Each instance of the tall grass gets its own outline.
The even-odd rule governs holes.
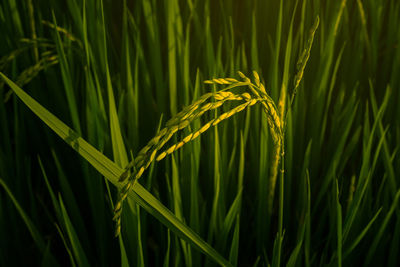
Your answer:
[[[202,1],[111,1],[107,0],[23,1],[3,0],[0,5],[0,97],[0,265],[149,266],[213,266],[217,265],[256,266],[374,265],[397,266],[400,240],[399,200],[400,132],[399,109],[400,33],[400,3],[394,0],[320,1]],[[157,151],[137,182],[128,189],[121,214],[121,235],[114,237],[113,210],[119,211],[118,196],[124,183],[118,181],[126,166],[131,166],[127,176],[138,168],[140,150],[162,133],[165,126],[180,128],[165,140],[165,147]],[[269,103],[275,103],[278,119],[284,126],[284,162],[280,159],[271,125],[271,117],[260,98],[244,87],[222,92],[219,77],[231,77],[239,81],[251,76],[253,85],[263,84]],[[210,96],[199,108],[206,106],[202,114],[186,108],[204,95]],[[310,30],[318,14],[320,21],[310,50]],[[231,112],[252,99],[259,101],[241,112]],[[181,124],[185,119],[181,111],[191,112],[190,123]],[[276,189],[272,178],[277,172]],[[245,74],[241,77],[236,74],[239,69]]]

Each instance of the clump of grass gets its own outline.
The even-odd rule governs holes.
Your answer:
[[[397,266],[400,235],[398,208],[400,156],[399,94],[400,52],[398,48],[400,1],[328,1],[322,5],[312,1],[295,1],[284,4],[274,1],[167,1],[122,1],[116,5],[111,1],[49,1],[20,1],[6,0],[1,2],[0,71],[18,83],[24,80],[22,73],[37,64],[45,51],[52,51],[61,63],[38,73],[46,83],[32,82],[11,94],[0,76],[0,175],[8,189],[0,187],[0,266],[40,263],[44,266],[58,266],[47,259],[52,255],[61,263],[70,258],[71,265],[117,265],[129,266],[160,265],[212,266],[211,259],[222,266],[373,265]],[[202,103],[161,127],[178,129],[156,153],[150,166],[144,169],[158,143],[167,138],[170,132],[165,132],[135,160],[122,181],[117,181],[129,162],[126,150],[138,152],[154,135],[155,120],[163,113],[175,114],[205,93],[231,86],[238,82],[246,85],[224,91],[232,95],[211,95]],[[201,77],[220,77],[213,74],[256,69],[260,76],[245,72],[255,86],[261,80],[276,104],[279,121],[258,112],[275,104],[257,100],[258,109],[234,116],[248,101],[246,93],[257,99],[242,77],[213,79],[211,89],[202,87]],[[123,232],[118,239],[112,239],[114,225],[110,215],[114,208],[112,183],[119,191],[142,166],[144,179],[132,187],[123,206]],[[47,130],[40,127],[18,97],[83,158],[73,157]],[[323,14],[318,30],[318,44],[312,43],[314,57],[307,62],[307,49],[311,44],[308,31],[316,13]],[[38,101],[50,98],[58,114],[66,120],[65,125],[23,92],[33,92]],[[167,159],[162,170],[154,163]],[[2,103],[7,93],[13,101]],[[13,245],[6,241],[13,238],[19,241]],[[34,257],[12,257],[21,253]],[[38,165],[36,155],[44,160]]]

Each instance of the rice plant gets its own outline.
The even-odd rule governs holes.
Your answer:
[[[400,3],[394,0],[320,1],[191,1],[127,1],[93,0],[75,1],[3,0],[0,5],[0,160],[0,266],[38,265],[119,266],[397,266],[400,240],[399,199],[400,134],[399,109],[400,34],[399,25]]]

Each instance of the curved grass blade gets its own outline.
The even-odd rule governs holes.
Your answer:
[[[365,265],[369,265],[370,264],[378,246],[380,242],[383,237],[385,231],[390,231],[392,230],[387,230],[387,227],[390,220],[393,214],[397,208],[400,196],[400,190],[398,190],[395,196],[390,208],[385,217],[379,229],[375,235],[374,239],[366,255],[366,259],[364,263]]]
[[[77,234],[73,226],[66,209],[60,194],[59,195],[59,201],[60,207],[62,214],[63,219],[65,228],[67,232],[67,235],[69,238],[72,249],[73,254],[78,265],[79,266],[90,266],[87,258],[80,242]]]
[[[99,172],[112,183],[119,188],[123,185],[117,181],[124,171],[117,165],[88,143],[75,132],[37,102],[3,74],[0,71],[0,76],[11,88],[20,99],[45,123],[66,142],[83,157]],[[219,264],[223,266],[233,266],[213,248],[192,230],[181,221],[154,196],[138,183],[136,183],[132,190],[129,191],[129,197],[135,201],[177,235],[198,249]]]
[[[355,238],[353,242],[345,252],[343,256],[343,258],[347,257],[361,241],[368,231],[372,225],[378,217],[378,216],[382,210],[382,208],[380,208],[376,213],[372,219],[371,219],[367,225],[359,235]]]
[[[40,250],[41,251],[45,251],[46,247],[45,243],[41,235],[31,220],[20,205],[18,201],[15,198],[13,194],[4,181],[0,178],[0,186],[2,186],[15,206],[18,212],[25,223],[34,241]]]

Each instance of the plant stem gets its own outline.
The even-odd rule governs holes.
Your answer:
[[[278,232],[281,237],[282,237],[283,225],[283,215],[284,195],[284,149],[284,136],[282,136],[281,145],[280,157],[281,163],[281,168],[280,173],[281,171],[280,179],[281,177],[280,181],[279,186],[280,184],[279,193],[279,209],[278,228]]]

